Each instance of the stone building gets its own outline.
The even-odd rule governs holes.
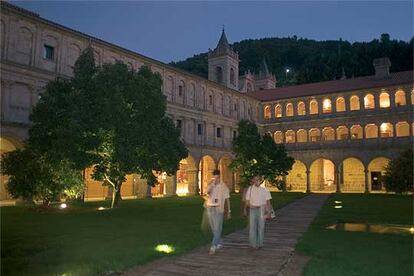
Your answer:
[[[203,193],[214,169],[220,168],[223,180],[234,190],[238,176],[227,168],[232,159],[231,144],[232,139],[237,133],[237,122],[241,119],[248,119],[256,122],[263,131],[273,136],[278,143],[285,143],[289,152],[297,161],[286,180],[291,190],[312,191],[368,191],[378,189],[377,181],[387,160],[397,154],[401,149],[412,145],[413,135],[412,102],[412,72],[389,73],[387,60],[376,60],[377,76],[296,86],[284,88],[275,88],[276,79],[269,71],[264,59],[261,69],[256,76],[248,72],[239,78],[239,63],[238,54],[232,50],[223,31],[217,47],[209,53],[208,80],[137,53],[50,21],[32,12],[2,1],[0,22],[1,87],[1,154],[23,146],[30,126],[29,114],[41,95],[47,82],[58,76],[71,77],[73,65],[83,49],[90,45],[94,48],[96,61],[99,64],[121,61],[136,70],[145,65],[161,75],[163,82],[163,91],[167,100],[167,113],[176,123],[189,150],[189,157],[180,162],[180,169],[175,176],[159,175],[160,184],[151,189],[136,175],[129,175],[121,190],[123,198],[134,197]],[[102,183],[91,180],[89,168],[84,174],[86,183],[85,200],[105,199],[111,193]],[[11,198],[7,193],[7,176],[1,175],[0,200],[6,201]]]

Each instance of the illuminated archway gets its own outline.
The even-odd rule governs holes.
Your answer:
[[[209,183],[213,178],[213,171],[214,171],[216,167],[214,159],[211,156],[207,155],[201,159],[199,166],[198,177],[199,175],[199,182],[198,184],[200,193],[204,195],[207,191],[207,187]]]
[[[287,105],[286,103],[286,116],[294,116],[294,112],[293,105],[292,103],[288,103]]]
[[[395,94],[395,105],[398,106],[405,106],[406,104],[406,96],[404,91],[402,90],[398,90]]]
[[[364,98],[364,108],[367,109],[374,109],[375,107],[375,103],[374,96],[371,94],[367,94]]]
[[[10,137],[6,137],[2,136],[1,138],[0,136],[0,159],[2,155],[2,154],[13,151],[19,148],[22,148],[22,144],[17,141],[17,140]],[[7,188],[8,176],[6,175],[0,174],[0,200],[8,200],[12,199],[11,195],[8,193]]]
[[[295,162],[292,167],[292,171],[291,169],[286,177],[286,186],[287,190],[294,191],[306,191],[306,180],[307,182],[306,168],[305,164],[298,160],[295,160]]]
[[[301,116],[306,115],[306,111],[305,104],[303,101],[300,101],[297,106],[297,112],[299,116]]]
[[[318,114],[318,102],[314,99],[310,101],[310,114]]]
[[[311,191],[336,191],[335,182],[335,164],[330,160],[321,158],[316,160],[311,164],[310,171],[311,171],[310,176]]]
[[[365,138],[368,139],[374,138],[378,138],[378,129],[377,125],[373,124],[367,124],[365,127]]]
[[[320,130],[315,128],[312,128],[309,132],[309,141],[312,142],[319,142],[320,140]]]
[[[322,131],[322,136],[324,141],[334,141],[335,139],[335,132],[333,128],[331,127],[325,127]]]
[[[404,121],[405,122],[398,122],[396,125],[396,136],[399,137],[409,136],[409,125],[408,123]]]
[[[371,190],[375,191],[382,190],[385,188],[383,182],[382,176],[385,174],[385,168],[388,164],[390,160],[388,158],[382,157],[378,157],[371,160],[371,161],[368,166],[368,179],[369,185]]]
[[[176,180],[177,184],[176,189],[176,194],[182,196],[180,195],[185,195],[189,194],[191,195],[196,193],[196,178],[197,170],[195,162],[192,156],[189,155],[187,158],[181,160],[179,164],[179,169],[176,174]]]
[[[229,164],[230,166],[232,160],[230,156],[225,155],[220,159],[219,163],[220,177],[221,181],[225,183],[228,187],[230,191],[234,190],[233,175],[233,173],[229,167]]]
[[[276,131],[274,134],[274,139],[275,143],[279,144],[283,143],[283,133],[280,131]]]
[[[362,139],[363,137],[363,130],[361,126],[359,125],[353,125],[351,128],[351,139]]]
[[[336,111],[338,112],[342,112],[346,111],[345,101],[343,97],[338,97],[336,100]]]
[[[386,92],[382,92],[380,95],[380,108],[386,108],[390,107],[390,98],[388,93]]]
[[[340,184],[341,182],[341,191],[364,192],[365,188],[365,168],[363,164],[359,159],[351,157],[346,159],[342,163],[342,171],[340,175],[341,179]]]
[[[264,107],[264,118],[266,119],[270,119],[271,117],[271,107],[268,105]]]
[[[393,137],[394,136],[393,129],[393,125],[390,123],[382,123],[380,126],[380,137],[385,138],[389,137]]]
[[[360,102],[359,97],[354,95],[350,99],[350,110],[353,111],[360,110]]]
[[[339,126],[336,131],[337,135],[337,139],[340,140],[347,140],[349,135],[348,132],[349,134],[348,128],[345,126]]]
[[[322,112],[325,113],[331,113],[332,109],[332,107],[331,100],[329,99],[324,99],[322,105]]]
[[[289,130],[287,131],[286,131],[285,135],[286,143],[295,143],[295,132],[293,130]]]
[[[297,142],[299,143],[303,143],[307,142],[307,134],[306,130],[302,129],[301,129],[297,131]]]
[[[281,118],[282,116],[282,107],[278,104],[277,106],[276,104],[275,111],[275,117],[277,118]]]

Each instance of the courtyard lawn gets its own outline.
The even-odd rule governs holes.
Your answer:
[[[375,194],[332,194],[311,226],[296,248],[299,253],[310,256],[311,259],[305,268],[304,275],[408,275],[413,275],[413,236],[409,234],[401,234],[403,235],[354,232],[348,232],[324,229],[326,226],[340,222],[348,222],[384,224],[394,224],[413,225],[413,196],[406,196]],[[334,205],[342,205],[343,209],[335,209]],[[342,204],[335,204],[335,201],[342,201]]]
[[[158,257],[166,255],[153,250],[157,244],[167,244],[173,246],[175,250],[172,254],[181,254],[195,247],[208,243],[211,238],[203,234],[200,227],[203,210],[201,197],[194,197],[149,199],[137,200],[123,200],[118,209],[98,211],[99,206],[109,206],[111,202],[97,202],[70,204],[66,210],[45,211],[41,212],[21,207],[1,207],[1,275],[94,275],[106,271],[121,271],[133,266],[145,263]],[[232,219],[224,224],[224,233],[228,233],[241,228],[246,225],[246,219],[241,216],[240,195],[233,195],[231,199],[232,209]],[[276,209],[306,194],[300,193],[273,193],[273,202]]]

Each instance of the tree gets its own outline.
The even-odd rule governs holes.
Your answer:
[[[386,171],[384,177],[385,186],[387,191],[391,191],[395,192],[399,194],[407,192],[413,192],[413,173],[414,175],[413,166],[413,149],[409,149],[402,152],[400,156],[391,160],[386,167]]]
[[[96,67],[94,61],[93,50],[90,46],[81,55],[75,65],[73,79],[67,80],[58,79],[48,84],[46,91],[35,108],[31,117],[33,124],[28,142],[57,159],[69,159],[78,170],[93,167],[92,178],[103,182],[112,188],[112,200],[111,207],[116,207],[121,197],[121,185],[126,179],[126,175],[135,173],[147,180],[148,185],[155,185],[157,181],[153,172],[166,172],[170,175],[178,171],[179,161],[187,156],[188,152],[180,138],[180,134],[171,120],[166,115],[166,101],[161,89],[162,82],[159,75],[151,72],[149,68],[143,67],[137,72],[120,62]]]
[[[271,183],[275,183],[280,176],[287,175],[294,162],[294,159],[288,156],[283,145],[276,144],[272,138],[266,135],[264,136],[260,136],[256,125],[252,122],[245,120],[241,120],[238,125],[238,136],[233,139],[233,152],[235,153],[235,157],[230,166],[232,170],[240,172],[241,184],[245,186],[249,185],[250,178],[258,174]]]
[[[70,198],[79,196],[83,192],[84,186],[82,175],[78,170],[74,170],[72,165],[66,160],[61,160],[51,159],[46,156],[39,153],[30,148],[20,149],[4,154],[2,160],[2,174],[9,175],[8,186],[9,193],[15,198],[20,197],[29,201],[38,200],[42,200],[45,206],[49,206],[50,202],[57,200],[64,195]]]

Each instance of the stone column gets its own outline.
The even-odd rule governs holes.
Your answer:
[[[198,185],[199,183],[199,161],[197,165],[196,163],[195,181],[195,188],[194,186],[195,195],[199,195],[200,194],[200,190]]]
[[[342,169],[342,165],[339,165],[336,174],[335,184],[336,182],[336,193],[341,193],[341,177]]]
[[[306,192],[309,193],[311,192],[311,188],[310,173],[311,173],[310,170],[307,170],[306,173],[307,177],[306,184]]]
[[[365,193],[370,193],[369,182],[369,170],[367,169],[364,170],[365,174]]]
[[[395,92],[397,91],[393,90],[395,91],[390,92],[392,91],[388,91],[390,102],[390,109],[393,110],[396,108],[395,99]]]

